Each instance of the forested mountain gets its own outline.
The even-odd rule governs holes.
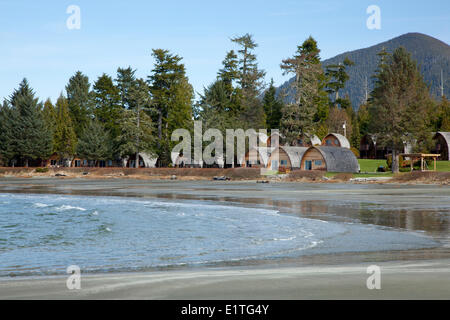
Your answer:
[[[346,69],[350,77],[344,89],[339,92],[340,96],[345,96],[348,94],[354,109],[358,109],[361,103],[365,101],[367,82],[367,92],[370,93],[373,88],[374,79],[372,77],[378,64],[379,58],[377,55],[384,47],[387,52],[391,53],[398,47],[402,46],[411,53],[413,59],[417,61],[425,81],[430,87],[431,94],[435,97],[440,96],[441,88],[441,69],[443,74],[444,84],[444,95],[450,97],[450,46],[447,44],[435,38],[419,33],[408,33],[382,43],[366,48],[343,53],[321,62],[324,68],[328,65],[342,63],[346,57],[356,63]],[[289,88],[290,84],[294,79],[292,78],[278,88],[277,93],[280,94],[284,89]],[[294,94],[288,92],[285,100],[290,101]]]

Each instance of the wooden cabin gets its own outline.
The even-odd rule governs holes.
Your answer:
[[[433,137],[433,139],[435,143],[432,152],[436,154],[440,154],[438,160],[450,160],[450,155],[449,151],[450,147],[450,132],[437,132]]]
[[[346,148],[350,149],[350,144],[347,138],[344,136],[340,134],[336,133],[329,133],[328,135],[324,137],[321,144],[322,146],[339,147]]]
[[[304,154],[301,161],[301,170],[316,170],[332,172],[344,172],[355,173],[359,172],[359,166],[357,158],[350,149],[346,148],[331,146],[319,146],[317,147],[310,147]]]
[[[297,147],[281,146],[281,147],[274,149],[270,156],[267,167],[269,170],[282,171],[297,169],[300,169],[301,160],[305,151],[309,149],[305,147]]]
[[[361,159],[387,159],[388,154],[392,153],[391,149],[380,145],[376,143],[376,136],[370,134],[366,134],[361,138],[360,142],[360,146],[359,150]]]
[[[241,166],[244,167],[263,168],[267,167],[271,153],[276,149],[274,148],[262,147],[258,147],[252,149],[247,152],[245,156]]]

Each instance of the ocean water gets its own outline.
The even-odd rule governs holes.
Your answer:
[[[374,226],[329,222],[282,214],[274,210],[226,205],[212,202],[192,201],[175,202],[153,199],[117,197],[15,194],[0,194],[0,276],[56,275],[65,273],[68,266],[77,264],[83,272],[105,272],[138,271],[154,268],[185,265],[190,266],[256,259],[268,259],[299,256],[303,254],[353,251],[404,249],[416,247],[429,247],[437,245],[432,240],[407,233],[381,229]]]

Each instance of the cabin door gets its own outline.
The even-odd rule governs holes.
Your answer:
[[[278,162],[278,160],[272,160],[272,170],[274,170],[278,171],[279,167]]]
[[[312,161],[310,160],[305,160],[305,170],[312,170]]]

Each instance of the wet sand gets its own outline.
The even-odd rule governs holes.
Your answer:
[[[113,180],[39,178],[27,179],[8,178],[0,180],[0,193],[40,193],[164,198],[174,200],[193,199],[220,202],[230,205],[273,208],[285,213],[321,220],[376,225],[380,227],[420,233],[439,242],[441,246],[431,249],[424,249],[334,254],[323,254],[276,261],[253,261],[245,265],[232,263],[222,268],[204,268],[128,274],[82,275],[82,290],[72,291],[66,288],[65,277],[29,279],[0,280],[0,298],[75,299],[130,299],[306,299],[310,298],[403,299],[450,299],[450,187],[434,185],[395,185],[317,184],[283,183],[258,184],[254,181],[236,182],[188,181],[143,181],[123,179]],[[368,290],[366,286],[366,267],[374,263],[382,267],[382,290]]]
[[[153,273],[119,274],[110,274],[91,276],[81,276],[81,290],[67,290],[66,285],[66,278],[61,277],[29,280],[0,281],[0,299],[156,299],[205,300],[214,299],[237,300],[259,299],[282,300],[309,299],[450,299],[450,260],[432,260],[434,261],[380,263],[381,273],[380,289],[369,290],[366,283],[369,276],[366,268],[371,264],[360,264],[337,266],[295,267],[238,268],[197,270],[191,271],[169,271]]]

